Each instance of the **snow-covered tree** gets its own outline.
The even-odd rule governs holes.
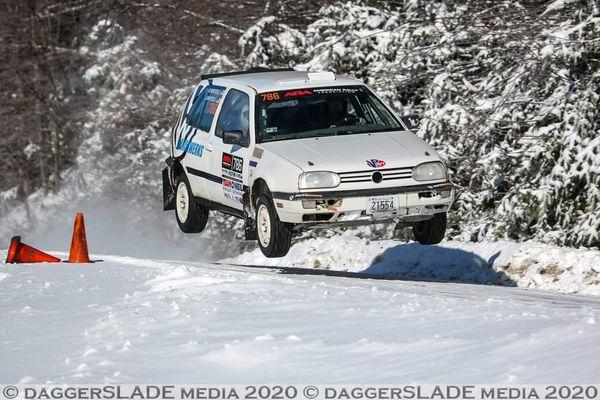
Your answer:
[[[541,6],[524,2],[497,2],[491,5],[476,1],[457,2],[410,0],[397,9],[376,8],[354,2],[338,3],[321,8],[317,19],[300,32],[274,17],[265,17],[243,35],[241,41],[248,63],[290,65],[317,70],[331,70],[363,79],[390,102],[400,114],[419,113],[424,118],[418,134],[436,147],[446,159],[459,190],[459,197],[452,214],[452,234],[476,240],[486,237],[539,240],[571,245],[600,246],[600,146],[599,131],[600,61],[597,56],[600,46],[600,15],[598,3],[592,0],[554,1]]]

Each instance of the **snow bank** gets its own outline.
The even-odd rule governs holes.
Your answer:
[[[372,241],[349,235],[344,235],[331,238],[317,238],[294,244],[286,258],[266,259],[258,249],[221,261],[234,264],[310,268],[328,270],[355,272],[376,276],[397,277],[414,279],[435,280],[514,286],[558,291],[562,293],[574,293],[600,295],[600,250],[566,248],[530,242],[518,243],[504,241],[475,243],[450,241],[437,246],[422,246],[417,243],[407,243],[388,240]]]

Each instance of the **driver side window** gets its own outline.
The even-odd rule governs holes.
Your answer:
[[[232,88],[228,93],[225,99],[220,113],[215,132],[215,135],[222,138],[225,131],[241,131],[245,139],[249,140],[249,97],[246,93]]]

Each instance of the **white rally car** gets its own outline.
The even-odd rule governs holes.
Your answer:
[[[268,70],[261,69],[234,73],[203,75],[200,82],[188,99],[172,132],[171,154],[163,171],[164,210],[174,210],[179,227],[186,233],[200,232],[205,228],[210,209],[245,219],[245,239],[258,239],[258,245],[267,257],[281,257],[288,252],[294,232],[305,227],[392,222],[411,226],[416,240],[423,244],[437,244],[445,237],[446,213],[454,199],[454,191],[445,167],[435,150],[409,131],[411,119],[399,118],[367,87],[359,81],[327,72],[315,73],[288,69]]]

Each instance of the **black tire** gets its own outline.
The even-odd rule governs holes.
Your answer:
[[[440,243],[444,239],[447,223],[447,216],[445,212],[436,214],[429,220],[414,223],[412,229],[415,240],[421,244],[426,245],[431,245]]]
[[[207,224],[209,211],[197,203],[191,190],[189,182],[184,174],[177,176],[175,191],[175,214],[180,230],[186,233],[198,233],[203,231]],[[187,212],[183,216],[182,206],[183,192],[180,193],[180,186],[183,186],[181,190],[185,192],[185,201],[188,201],[187,208]]]
[[[274,207],[272,198],[267,195],[263,195],[258,198],[256,208],[257,239],[258,244],[262,252],[266,257],[273,258],[286,256],[291,246],[292,230],[292,224],[281,222]],[[260,214],[265,207],[269,217],[267,222]],[[265,237],[268,237],[268,241],[265,243]],[[261,223],[265,223],[264,227]],[[268,229],[265,228],[268,224]]]

